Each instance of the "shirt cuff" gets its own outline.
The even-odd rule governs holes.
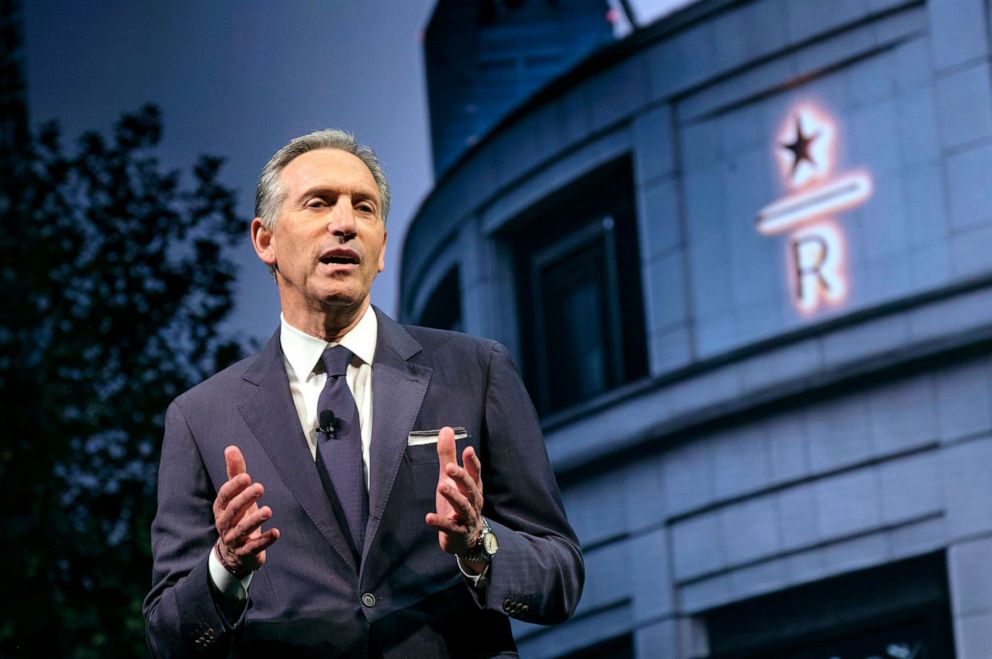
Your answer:
[[[476,574],[468,570],[462,561],[461,557],[456,556],[458,566],[463,575],[471,582],[473,587],[477,589],[485,589],[489,584],[488,575],[491,566],[487,564],[481,573]]]
[[[243,601],[247,598],[247,591],[254,573],[250,573],[242,579],[238,579],[223,566],[216,554],[216,550],[212,547],[210,551],[209,564],[209,571],[211,580],[214,586],[224,599]]]

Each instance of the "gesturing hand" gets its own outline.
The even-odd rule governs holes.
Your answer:
[[[273,515],[269,506],[258,507],[257,502],[265,490],[260,483],[253,483],[246,471],[245,460],[240,450],[234,445],[226,447],[224,454],[228,479],[219,489],[213,505],[215,523],[219,536],[217,546],[221,561],[228,570],[237,575],[241,575],[257,569],[265,563],[265,550],[281,537],[278,529],[271,528],[263,532],[259,527]]]
[[[482,530],[481,512],[483,507],[483,488],[481,478],[481,463],[472,446],[465,448],[462,454],[463,468],[457,462],[453,428],[445,427],[440,431],[437,446],[439,465],[439,475],[436,493],[436,511],[426,515],[426,523],[438,531],[438,542],[443,551],[462,556],[475,548]],[[480,572],[485,564],[469,566]]]

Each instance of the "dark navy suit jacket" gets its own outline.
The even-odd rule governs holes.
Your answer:
[[[153,587],[144,604],[149,646],[154,656],[311,656],[460,657],[516,655],[507,615],[531,622],[555,624],[573,612],[582,590],[584,567],[576,538],[566,519],[534,409],[503,345],[453,332],[401,326],[377,310],[379,333],[373,368],[373,418],[368,526],[361,561],[356,561],[322,486],[293,404],[277,332],[261,352],[230,367],[178,397],[167,412],[158,487],[158,511],[152,527]],[[436,531],[425,524],[425,514],[434,510],[438,467],[435,444],[407,446],[410,431],[439,429],[445,425],[466,427],[468,438],[458,441],[458,454],[468,445],[474,446],[483,464],[484,512],[499,540],[499,550],[491,562],[487,595],[482,598],[459,571],[454,557],[439,550]],[[282,538],[267,551],[267,561],[250,582],[248,607],[235,619],[230,619],[215,605],[207,560],[216,536],[211,507],[218,488],[226,479],[224,448],[231,443],[240,447],[252,479],[266,486],[262,503],[271,507]]]

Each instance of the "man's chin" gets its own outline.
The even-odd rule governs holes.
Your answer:
[[[327,309],[332,309],[336,311],[360,310],[369,297],[367,293],[363,294],[355,292],[343,291],[337,291],[319,296],[321,306]]]

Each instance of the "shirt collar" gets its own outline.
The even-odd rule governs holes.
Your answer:
[[[280,314],[281,327],[280,340],[283,354],[300,382],[305,381],[313,371],[323,352],[327,347],[340,344],[344,346],[365,363],[371,365],[375,353],[378,324],[376,315],[370,304],[357,324],[336,343],[312,336],[294,327],[287,322],[283,314]]]

